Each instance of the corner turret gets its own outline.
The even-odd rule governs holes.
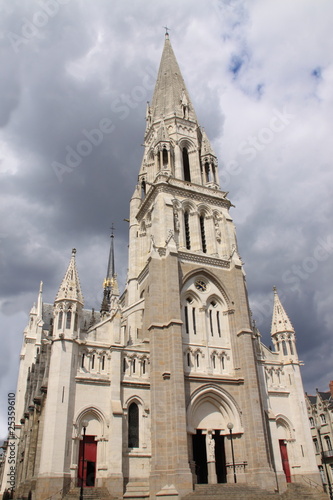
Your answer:
[[[80,316],[81,318],[84,301],[75,259],[76,253],[76,249],[73,248],[70,262],[55,299],[54,308],[54,313],[55,317],[54,322],[55,327],[54,329],[55,337],[66,338],[64,337],[77,338],[79,334]]]
[[[272,341],[277,352],[279,352],[281,356],[297,359],[297,355],[295,339],[295,331],[287,314],[281,302],[277,292],[276,287],[274,287],[274,296],[273,313],[271,329],[271,333]]]

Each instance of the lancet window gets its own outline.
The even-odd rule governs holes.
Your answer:
[[[139,409],[137,403],[131,403],[128,409],[128,448],[139,448]]]
[[[186,147],[184,147],[182,151],[183,163],[183,170],[184,180],[190,182],[191,182],[190,167],[188,151]]]
[[[72,315],[71,311],[68,311],[66,315],[66,329],[70,329],[71,325],[71,319]]]
[[[63,311],[60,311],[58,317],[58,329],[61,329],[62,328],[63,316]]]
[[[203,214],[201,214],[200,217],[200,229],[201,239],[202,251],[205,253],[207,253],[206,237],[205,230],[205,218]]]
[[[185,237],[185,241],[186,247],[189,251],[191,248],[190,232],[189,219],[189,211],[187,210],[185,210],[184,215],[184,221]]]

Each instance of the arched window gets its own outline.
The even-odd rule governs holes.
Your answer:
[[[212,363],[214,370],[216,367],[216,358],[215,353],[212,357]]]
[[[192,309],[192,322],[193,328],[193,332],[196,336],[196,311],[194,307]]]
[[[71,319],[72,315],[71,311],[68,311],[66,315],[66,329],[70,329],[71,325]]]
[[[205,165],[205,169],[206,181],[207,183],[210,182],[210,168],[208,162],[206,162]]]
[[[146,372],[146,360],[143,360],[142,365],[142,374],[144,375]]]
[[[189,160],[188,151],[186,147],[184,147],[182,151],[183,161],[183,166],[184,180],[186,181],[191,182],[190,169]]]
[[[141,185],[141,198],[142,200],[145,196],[146,194],[146,184],[145,180],[142,180]]]
[[[200,215],[200,228],[201,238],[202,250],[205,254],[207,251],[206,241],[205,230],[205,224],[204,219],[205,221],[204,215]]]
[[[136,360],[134,359],[132,363],[132,372],[135,373],[136,369]]]
[[[324,439],[326,444],[326,450],[330,451],[332,450],[332,446],[330,438],[327,434],[325,437],[324,435]]]
[[[101,359],[101,370],[104,371],[105,367],[105,356],[103,355]]]
[[[185,235],[185,239],[186,247],[189,251],[191,248],[190,234],[189,219],[189,212],[186,210],[184,213],[184,219]]]
[[[84,368],[85,359],[85,355],[83,352],[81,360],[81,368]]]
[[[326,418],[325,414],[321,414],[320,416],[322,425],[323,424],[326,424]]]
[[[320,452],[319,451],[319,448],[318,441],[315,437],[313,440],[313,441],[316,453]]]
[[[191,365],[190,357],[190,353],[188,351],[187,356],[187,366],[190,367]]]
[[[291,340],[289,340],[289,346],[291,355],[295,355],[294,354],[293,344]]]
[[[183,304],[184,312],[184,330],[187,335],[192,334],[196,335],[197,333],[197,311],[195,307],[195,302],[192,297],[187,297]]]
[[[220,313],[218,310],[216,313],[217,326],[218,332],[219,337],[221,337],[221,333],[220,318]]]
[[[314,421],[313,417],[310,417],[309,420],[311,428],[312,427],[314,427]]]
[[[127,367],[127,363],[125,357],[123,360],[123,371],[125,374]]]
[[[211,336],[213,336],[214,332],[213,325],[213,321],[212,314],[213,312],[211,308],[209,311],[209,318],[210,328]]]
[[[138,405],[135,403],[131,403],[131,404],[128,409],[128,447],[131,448],[138,448],[139,446],[139,412]]]
[[[196,357],[196,366],[199,367],[199,361],[200,363],[199,359],[199,355],[197,352]]]
[[[162,153],[163,168],[164,167],[168,167],[168,153],[166,148],[164,146]]]
[[[286,355],[287,355],[287,349],[286,342],[283,340],[282,342],[283,354]]]
[[[226,356],[222,355],[221,360],[221,365],[223,371],[225,368],[225,357]]]
[[[91,360],[91,369],[94,369],[95,360],[95,356],[93,353]]]
[[[59,312],[58,321],[58,329],[61,329],[62,328],[63,316],[63,311],[61,311]]]
[[[213,179],[216,184],[216,171],[215,166],[216,165],[212,164],[212,169]]]
[[[78,313],[75,313],[74,326],[74,331],[77,332],[78,328]]]
[[[185,331],[188,335],[189,333],[189,329],[188,312],[188,307],[186,304],[184,307],[185,326]]]

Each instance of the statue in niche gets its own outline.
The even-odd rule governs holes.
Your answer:
[[[184,119],[188,119],[188,115],[189,107],[188,100],[184,90],[183,88],[181,99],[181,105],[183,113],[183,117]]]
[[[208,462],[215,461],[215,442],[210,433],[208,435],[207,433],[208,443]]]
[[[180,226],[179,217],[177,209],[174,209],[174,224],[175,232],[179,232],[180,230]]]
[[[217,241],[220,242],[221,240],[221,232],[219,226],[218,220],[216,219],[215,218],[214,222],[216,237]]]
[[[147,125],[150,126],[152,121],[151,112],[151,110],[150,106],[149,101],[147,101],[146,116]]]

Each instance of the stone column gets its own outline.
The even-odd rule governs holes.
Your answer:
[[[207,459],[208,479],[208,483],[211,484],[216,484],[217,482],[216,468],[215,453],[215,440],[213,439],[212,432],[214,432],[210,430],[207,432],[206,439],[206,447]]]

